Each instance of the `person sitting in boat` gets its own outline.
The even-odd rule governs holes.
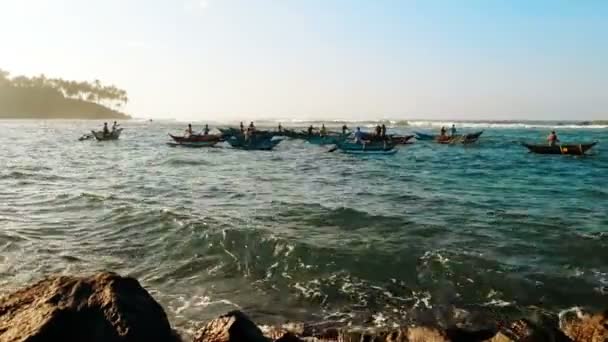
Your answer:
[[[115,132],[118,128],[119,125],[118,125],[116,121],[114,121],[113,124],[112,128],[112,132]]]
[[[550,146],[554,146],[559,140],[557,136],[555,131],[552,131],[548,137],[547,138],[548,143],[549,141]]]
[[[320,136],[326,136],[327,134],[327,130],[325,126],[324,125],[323,123],[320,131]]]
[[[455,136],[457,132],[456,127],[455,129],[455,124],[453,124],[451,128],[451,136]]]
[[[348,128],[345,123],[342,127],[342,134],[345,135],[346,135]]]
[[[192,125],[190,124],[188,124],[188,127],[185,132],[185,137],[189,137],[193,135]]]
[[[206,124],[203,132],[205,134],[203,135],[208,135],[210,130],[209,129],[208,124]]]
[[[103,134],[104,136],[108,136],[110,134],[110,130],[109,132],[107,121],[105,124],[104,122],[103,130]]]
[[[360,129],[360,127],[357,127],[356,131],[354,135],[355,139],[355,142],[358,143],[363,144],[364,142],[363,137],[364,139],[364,135],[363,133]]]
[[[386,138],[386,128],[385,124],[382,124],[381,129],[381,134],[382,138]]]
[[[310,125],[308,129],[308,135],[311,136],[313,135],[313,131],[314,129],[312,125]]]

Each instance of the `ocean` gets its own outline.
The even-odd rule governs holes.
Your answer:
[[[409,323],[472,324],[484,317],[512,317],[541,311],[556,313],[578,306],[604,310],[608,297],[608,125],[540,122],[457,122],[460,132],[485,131],[476,145],[439,145],[422,141],[402,147],[392,156],[351,156],[296,140],[285,140],[272,151],[239,151],[225,146],[203,149],[171,148],[167,133],[183,133],[186,123],[174,121],[133,121],[121,123],[125,130],[117,142],[76,141],[79,137],[102,123],[89,121],[0,121],[0,291],[2,295],[54,273],[81,274],[105,269],[136,277],[164,307],[174,325],[187,334],[202,322],[234,309],[240,309],[263,325],[291,321],[341,325],[389,325]],[[562,142],[600,141],[586,157],[530,154],[519,142],[543,142],[550,130],[555,128]],[[389,133],[436,132],[444,122],[388,122]],[[347,123],[369,129],[375,122]],[[283,125],[306,127],[309,122],[290,122]]]

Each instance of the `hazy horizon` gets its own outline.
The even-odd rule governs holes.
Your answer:
[[[0,23],[0,68],[17,75],[44,75],[79,80],[100,80],[127,90],[130,100],[125,111],[137,118],[228,121],[265,119],[340,120],[391,119],[398,120],[566,120],[579,121],[608,119],[608,44],[604,43],[608,32],[608,3],[600,1],[470,1],[463,3],[436,1],[294,1],[194,0],[172,1],[115,0],[84,2],[73,0],[7,0],[0,3],[3,19]]]

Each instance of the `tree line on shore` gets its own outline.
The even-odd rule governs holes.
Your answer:
[[[0,87],[6,86],[18,88],[33,88],[49,90],[53,90],[59,93],[65,98],[74,99],[91,102],[108,107],[118,109],[127,104],[129,99],[126,91],[113,85],[104,85],[98,80],[94,80],[93,82],[64,80],[60,78],[49,78],[42,74],[31,77],[27,77],[22,75],[11,77],[9,72],[4,70],[0,69]]]

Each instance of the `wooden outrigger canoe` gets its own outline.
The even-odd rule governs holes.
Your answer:
[[[594,146],[598,143],[594,142],[593,143],[577,144],[570,144],[552,145],[538,145],[523,143],[521,144],[524,146],[531,152],[541,154],[555,154],[578,155],[583,155]]]

